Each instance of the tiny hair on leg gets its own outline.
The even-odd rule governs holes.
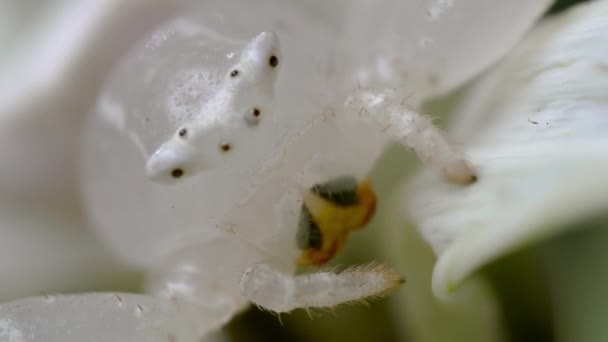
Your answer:
[[[240,285],[243,293],[250,301],[262,308],[278,313],[291,311],[298,308],[332,308],[338,305],[355,302],[364,303],[372,299],[382,297],[398,287],[404,280],[400,275],[385,265],[372,263],[349,268],[339,273],[324,271],[308,274],[292,276],[283,273],[266,264],[257,264],[249,267],[242,276]]]
[[[349,98],[345,105],[351,111],[368,115],[366,119],[381,127],[381,131],[395,141],[415,151],[419,159],[425,164],[439,170],[449,181],[460,184],[468,184],[473,183],[477,180],[477,176],[473,168],[460,151],[456,149],[454,145],[449,142],[444,132],[434,125],[431,117],[421,113],[399,101],[394,95],[392,91],[385,91],[379,94],[365,91]]]

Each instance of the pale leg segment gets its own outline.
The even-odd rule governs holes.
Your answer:
[[[399,99],[397,99],[392,91],[387,91],[376,93],[368,91],[364,91],[348,99],[345,104],[346,108],[350,111],[349,115],[354,115],[363,120],[374,123],[381,131],[392,139],[405,146],[414,150],[422,162],[439,170],[449,180],[456,183],[465,184],[473,183],[477,178],[473,169],[464,157],[447,139],[443,132],[433,124],[431,118],[409,107]]]
[[[187,237],[193,243],[189,246],[182,247],[166,258],[165,263],[158,266],[154,273],[149,271],[147,281],[147,292],[157,297],[166,299],[172,306],[175,312],[170,322],[162,322],[152,328],[162,331],[167,330],[167,325],[178,326],[178,330],[196,338],[194,341],[210,332],[219,329],[228,322],[234,315],[248,306],[249,302],[241,293],[239,286],[240,275],[253,263],[262,262],[266,260],[255,247],[246,242],[231,235],[222,235],[196,243],[196,236]]]
[[[257,264],[248,268],[243,274],[240,284],[242,292],[251,302],[263,308],[277,313],[288,312],[298,308],[329,308],[349,302],[360,301],[364,302],[368,299],[384,295],[394,289],[405,281],[397,273],[383,265],[372,264],[348,269],[339,273],[325,271],[309,274],[293,276],[281,272],[267,264]]]

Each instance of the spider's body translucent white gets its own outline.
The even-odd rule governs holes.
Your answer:
[[[303,164],[313,154],[310,147],[296,144],[297,136],[305,134],[301,128],[322,116],[320,104],[327,95],[326,75],[317,69],[327,69],[330,52],[335,44],[335,33],[321,25],[312,26],[300,15],[281,6],[255,7],[245,13],[239,10],[239,2],[207,2],[208,7],[191,11],[161,28],[129,55],[108,80],[89,123],[83,154],[83,181],[85,201],[91,218],[99,232],[119,255],[137,267],[154,269],[183,245],[209,240],[223,233],[236,223],[228,216],[232,210],[237,218],[248,216],[235,231],[245,232],[254,244],[259,244],[270,235],[268,228],[277,225],[257,207],[249,217],[242,208],[267,179],[278,192],[268,194],[257,202],[265,207],[275,205],[285,191],[284,184],[293,183],[292,175],[300,172]],[[205,110],[223,90],[239,102],[252,90],[240,91],[237,98],[226,86],[226,81],[243,81],[249,78],[250,67],[242,69],[235,80],[228,76],[238,63],[242,51],[257,34],[272,28],[280,41],[278,69],[264,68],[276,81],[273,97],[255,105],[260,111],[259,124],[251,127],[244,120],[253,101],[237,111],[227,106],[209,112]],[[186,172],[175,186],[167,187],[150,182],[145,166],[153,153],[169,140],[177,143],[195,141],[186,146],[197,146],[196,156],[205,162],[204,152],[216,153],[221,163],[203,172]],[[201,125],[209,113],[220,115],[221,125],[214,121],[211,139]],[[295,190],[305,191],[315,184],[327,179],[319,178]],[[284,152],[295,163],[284,163],[280,156]],[[225,142],[231,143],[231,150],[224,152],[220,145]],[[191,123],[184,138],[179,135],[180,129]],[[171,149],[184,158],[185,149]],[[171,158],[157,158],[170,166]],[[313,141],[316,144],[328,146],[328,141]],[[230,13],[230,19],[213,13]],[[198,145],[199,138],[210,144]],[[146,215],[132,215],[140,211]],[[334,142],[340,137],[334,134]],[[287,164],[288,169],[278,167]]]
[[[270,306],[276,310],[287,311],[300,305],[331,306],[341,302],[384,293],[398,283],[388,280],[379,282],[389,287],[378,286],[378,282],[370,281],[378,276],[392,279],[399,278],[392,272],[358,272],[361,278],[370,278],[355,290],[345,283],[343,288],[336,288],[333,301],[324,287],[308,290],[298,285],[301,281],[305,284],[324,277],[332,284],[341,284],[343,278],[352,278],[352,273],[337,275],[319,274],[306,278],[290,278],[289,274],[293,272],[294,254],[303,249],[299,262],[305,264],[322,264],[329,260],[344,247],[348,234],[368,222],[376,206],[373,191],[365,179],[380,151],[389,140],[399,138],[407,145],[416,149],[427,160],[436,165],[443,165],[447,175],[453,170],[469,172],[458,180],[469,181],[470,169],[456,169],[447,164],[455,160],[463,164],[462,160],[429,122],[410,109],[393,105],[392,98],[383,93],[379,95],[362,93],[347,101],[347,106],[338,105],[333,113],[320,112],[313,107],[308,125],[304,127],[284,109],[271,109],[279,43],[275,33],[261,33],[244,48],[237,63],[230,68],[216,96],[207,103],[199,114],[182,125],[147,161],[147,173],[153,179],[182,179],[184,170],[188,174],[200,171],[195,166],[204,164],[206,157],[219,145],[218,134],[226,141],[241,140],[239,148],[250,154],[258,154],[262,159],[268,155],[265,151],[255,150],[255,134],[241,117],[260,107],[278,113],[276,120],[287,125],[288,131],[301,133],[287,139],[283,146],[273,146],[269,163],[265,161],[249,183],[250,192],[243,191],[241,199],[225,217],[220,218],[220,225],[228,225],[225,230],[258,246],[267,256],[249,259],[247,263],[264,262],[262,267],[248,267],[241,281],[241,289],[246,298],[260,305],[272,302],[268,296],[275,294],[288,302]],[[348,201],[319,190],[327,184],[335,184],[333,179],[342,179],[346,176],[353,181],[353,188],[340,196],[354,196]],[[275,207],[275,217],[266,223],[266,230],[262,235],[248,228],[267,207]],[[171,288],[169,296],[184,296],[182,289]],[[190,133],[199,139],[196,144],[188,143]],[[309,235],[308,241],[303,242],[298,236],[302,232]],[[239,78],[246,79],[245,86],[233,82]],[[264,136],[257,132],[257,140],[264,140]],[[325,301],[311,299],[322,295]],[[302,215],[310,224],[302,223]],[[287,292],[281,297],[279,288]],[[339,291],[344,291],[344,295],[336,297]],[[221,160],[217,157],[214,162],[221,164]],[[364,133],[369,139],[360,139]],[[400,117],[396,112],[408,114]]]
[[[155,32],[151,38],[128,56],[109,78],[89,123],[83,156],[85,203],[96,229],[118,256],[147,272],[149,292],[170,299],[180,307],[182,320],[197,336],[220,326],[250,302],[280,313],[300,307],[324,307],[383,294],[401,283],[397,273],[382,267],[294,276],[297,264],[320,264],[330,259],[344,246],[348,233],[365,225],[373,212],[375,197],[367,180],[374,163],[388,142],[395,141],[416,151],[421,160],[441,171],[449,179],[462,184],[476,180],[472,169],[429,119],[407,104],[410,90],[392,88],[394,79],[385,83],[386,75],[373,75],[389,69],[356,64],[348,55],[336,27],[305,16],[283,2],[263,1],[243,12],[246,1],[206,1],[205,8],[189,12]],[[318,189],[345,177],[355,181],[342,195],[354,197],[348,200],[323,195]],[[354,82],[350,77],[363,69],[374,81]],[[204,315],[205,325],[194,321]],[[366,88],[371,85],[391,88]]]
[[[254,265],[267,265],[275,274],[291,279],[303,254],[296,237],[305,197],[313,187],[343,176],[352,177],[358,184],[365,180],[386,139],[379,134],[381,145],[360,140],[364,125],[352,120],[350,126],[342,124],[342,100],[331,87],[336,32],[322,25],[312,26],[298,14],[278,6],[254,8],[246,13],[225,9],[226,3],[217,1],[222,13],[230,13],[230,19],[214,16],[212,9],[190,13],[162,28],[124,60],[110,78],[90,121],[84,152],[84,183],[87,208],[98,232],[121,257],[148,274],[148,291],[179,303],[185,321],[192,321],[193,312],[206,313],[206,325],[193,322],[191,329],[201,334],[224,323],[256,297],[249,285],[267,281],[263,274],[251,273],[243,279],[244,272]],[[399,284],[397,273],[384,268],[368,272],[345,272],[326,278],[337,286],[342,279],[383,279],[387,281],[350,282],[350,287],[327,294],[325,287],[293,287],[299,291],[281,310],[303,306],[331,306],[365,296],[380,295]],[[324,241],[331,247],[323,252],[329,259],[342,248],[348,233],[366,223],[373,203],[365,201],[350,208],[361,214],[360,219],[345,226],[335,223],[327,225],[332,216],[323,205],[310,210],[316,221],[321,222]],[[334,298],[326,303],[313,298]],[[173,182],[172,187],[154,182]],[[293,278],[298,284],[308,278]]]

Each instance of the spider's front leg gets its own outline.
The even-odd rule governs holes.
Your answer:
[[[392,140],[396,141],[405,146],[414,150],[422,162],[432,167],[439,169],[444,176],[450,181],[461,184],[468,184],[476,181],[477,176],[471,165],[465,158],[448,140],[442,131],[432,123],[432,119],[408,106],[401,100],[396,97],[393,91],[389,90],[382,92],[363,91],[350,97],[345,104],[351,118],[368,121],[377,127]]]
[[[221,234],[214,238],[209,238],[192,235],[184,238],[184,243],[189,240],[191,245],[184,245],[168,256],[163,264],[147,274],[147,292],[157,297],[168,300],[171,304],[175,313],[170,322],[162,322],[149,328],[151,333],[168,330],[172,326],[177,326],[179,331],[190,336],[201,337],[212,331],[219,329],[229,321],[236,313],[247,307],[248,301],[241,293],[239,286],[239,280],[243,272],[253,263],[268,262],[254,246],[232,235]],[[204,239],[197,241],[199,237]]]
[[[397,273],[381,264],[372,264],[350,268],[340,273],[325,271],[309,274],[295,276],[283,273],[267,264],[256,264],[248,268],[242,276],[240,284],[242,292],[250,301],[259,306],[277,313],[289,312],[297,308],[331,308],[344,303],[361,301],[365,302],[366,298],[382,296],[394,289],[405,281]]]
[[[297,308],[329,308],[345,303],[356,301],[365,301],[367,298],[381,296],[394,289],[403,282],[398,273],[382,265],[374,264],[350,268],[340,273],[328,271],[299,275],[283,271],[274,263],[261,262],[251,264],[241,276],[240,287],[242,294],[252,302],[261,307],[278,313],[291,311]],[[375,211],[376,199],[368,180],[359,181],[349,176],[343,176],[320,183],[314,184],[302,197],[296,235],[287,234],[296,240],[297,250],[300,255],[295,262],[301,265],[322,265],[334,257],[344,247],[350,233],[365,226]],[[291,212],[292,205],[285,201],[285,213]],[[289,241],[284,240],[281,245],[290,245]],[[297,223],[291,220],[284,222],[291,224]],[[290,252],[285,255],[295,255]]]

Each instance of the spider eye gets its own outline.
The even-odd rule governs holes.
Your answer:
[[[230,74],[231,77],[236,77],[239,73],[240,72],[236,69],[235,69],[231,71]]]
[[[220,148],[222,152],[226,152],[230,151],[232,147],[231,146],[229,143],[221,143],[220,146]]]
[[[260,119],[261,113],[260,109],[254,107],[250,109],[245,117],[246,123],[250,126],[254,126],[258,124]]]
[[[274,55],[272,55],[269,59],[269,65],[273,68],[275,68],[278,64],[278,58]]]
[[[179,130],[178,135],[181,137],[185,137],[187,134],[187,129],[185,128],[183,128]]]
[[[183,176],[184,172],[181,168],[176,168],[171,171],[171,175],[172,177],[178,179],[176,178],[181,178]]]

